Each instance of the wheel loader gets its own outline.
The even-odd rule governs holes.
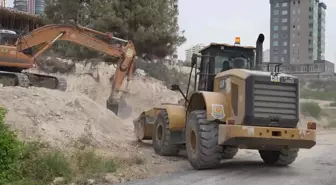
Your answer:
[[[192,67],[189,78],[190,79],[194,68],[199,69],[199,73],[195,71],[195,81],[191,92],[187,88],[187,93],[183,94],[184,100],[176,104],[163,104],[158,107],[154,107],[141,113],[139,117],[133,121],[136,135],[139,141],[152,140],[153,146],[156,153],[162,156],[176,156],[185,147],[190,164],[193,168],[198,170],[216,168],[220,166],[222,160],[234,158],[239,149],[245,149],[258,150],[261,158],[266,164],[272,165],[287,166],[294,162],[297,157],[300,148],[311,149],[316,143],[316,122],[307,122],[307,127],[303,129],[298,127],[300,113],[299,106],[299,81],[297,77],[279,72],[279,64],[275,64],[274,71],[261,71],[264,35],[260,33],[255,46],[242,46],[238,43],[233,45],[213,43],[201,50],[199,54],[194,54],[192,58]],[[173,85],[172,90],[182,91],[178,85]]]

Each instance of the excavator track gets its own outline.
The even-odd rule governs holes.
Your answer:
[[[56,89],[61,91],[65,91],[67,87],[67,83],[65,79],[63,78],[49,75],[37,73],[25,72],[20,73],[16,72],[0,71],[0,83],[4,86],[11,86],[30,87],[28,86],[42,87],[50,89]]]
[[[40,73],[26,72],[22,72],[28,77],[31,86],[48,88],[49,89],[56,89],[61,91],[65,91],[67,88],[67,82],[64,78]]]
[[[0,71],[0,83],[4,86],[13,86],[28,87],[30,86],[30,82],[28,76],[22,73],[12,72],[4,71]]]

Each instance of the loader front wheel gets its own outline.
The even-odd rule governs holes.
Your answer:
[[[157,116],[157,117],[154,123],[152,139],[155,152],[159,155],[164,156],[177,156],[180,150],[180,145],[178,144],[172,144],[171,141],[171,132],[169,128],[169,123],[168,114],[166,110],[162,110]]]
[[[294,162],[298,155],[299,149],[293,148],[291,149],[282,149],[279,151],[273,151],[263,150],[259,150],[259,153],[261,157],[266,164],[280,166],[287,166]]]
[[[222,150],[222,146],[218,145],[218,123],[211,121],[206,120],[206,111],[201,110],[192,111],[188,116],[186,128],[186,148],[189,161],[192,167],[197,170],[216,168],[220,165]]]

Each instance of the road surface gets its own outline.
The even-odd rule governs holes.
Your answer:
[[[241,155],[230,161],[223,162],[222,168],[214,170],[200,171],[193,170],[189,165],[185,164],[185,168],[181,171],[151,179],[147,179],[122,183],[119,185],[224,185],[238,185],[242,184],[249,185],[314,185],[336,185],[336,131],[332,131],[328,132],[323,132],[318,135],[317,144],[312,150],[300,150],[298,159],[289,167],[270,167],[265,165],[261,160],[258,154],[254,151],[247,154]]]

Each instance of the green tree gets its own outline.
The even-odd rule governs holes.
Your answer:
[[[123,38],[128,40],[132,40],[135,44],[138,56],[151,56],[164,57],[172,53],[175,49],[178,46],[185,42],[186,40],[182,33],[180,32],[177,18],[178,14],[178,10],[173,7],[173,0],[139,0],[135,1],[129,0],[79,0],[75,1],[63,0],[47,0],[45,11],[46,16],[45,18],[48,23],[69,23],[78,24],[104,32],[113,32],[115,36]]]

